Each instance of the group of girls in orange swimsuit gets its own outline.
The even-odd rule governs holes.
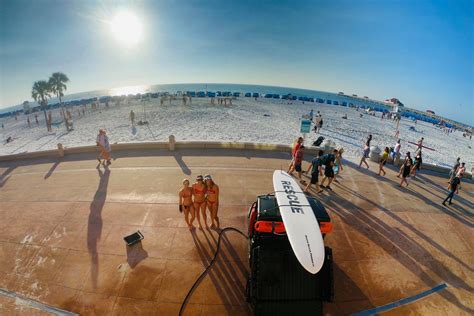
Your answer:
[[[211,220],[211,228],[219,228],[218,208],[219,206],[219,188],[210,175],[204,176],[200,175],[196,177],[196,181],[191,187],[188,179],[183,179],[183,187],[179,192],[179,208],[180,212],[184,212],[186,222],[190,230],[194,229],[193,222],[196,217],[198,221],[200,230],[202,227],[200,218],[201,212],[204,219],[205,227],[208,229],[206,209],[208,209]],[[189,220],[189,214],[191,214],[191,218]]]

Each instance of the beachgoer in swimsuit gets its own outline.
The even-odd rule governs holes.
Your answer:
[[[317,193],[320,193],[324,191],[320,188],[318,181],[320,179],[317,177],[322,176],[322,170],[321,166],[322,164],[321,157],[324,153],[324,151],[323,150],[319,150],[316,157],[314,158],[308,168],[307,173],[311,172],[311,178],[310,183],[307,184],[304,190],[305,193],[309,193],[309,189],[312,184],[316,185],[317,191]]]
[[[460,178],[456,177],[454,177],[450,182],[448,189],[450,191],[448,195],[442,203],[445,207],[447,205],[445,204],[449,199],[449,205],[453,204],[452,203],[452,199],[454,195],[454,193],[456,193],[458,194],[459,189],[461,186],[461,182]]]
[[[111,149],[109,141],[105,131],[106,130],[100,129],[96,141],[98,148],[99,146],[100,153],[98,157],[97,158],[100,164],[101,162],[101,157],[105,160],[101,163],[105,166],[106,164],[109,165],[111,164],[111,160],[110,153]]]
[[[406,178],[409,177],[410,171],[413,164],[413,162],[410,155],[410,152],[408,152],[407,151],[405,160],[402,166],[402,179],[400,183],[400,187],[402,187],[403,182],[404,184],[405,182],[408,187],[408,182]]]
[[[455,176],[459,167],[460,167],[460,157],[458,157],[449,174],[450,177],[448,183],[451,183],[452,180]]]
[[[205,212],[206,210],[206,193],[207,189],[203,179],[203,175],[198,175],[195,182],[192,186],[193,197],[194,207],[199,225],[199,229],[203,229],[200,218],[200,214],[202,213],[204,219],[205,227],[208,228],[207,221],[207,217]]]
[[[291,175],[295,168],[294,166],[295,156],[300,147],[303,143],[303,137],[299,137],[294,143],[292,149],[292,159],[289,166],[287,173],[288,173]]]
[[[192,224],[194,220],[195,216],[195,212],[194,210],[192,198],[193,192],[192,188],[189,186],[190,184],[188,179],[184,179],[183,182],[183,187],[179,192],[179,210],[180,212],[184,212],[186,222],[190,231],[191,230],[195,227]],[[189,221],[189,213],[191,213],[191,218]]]
[[[219,187],[215,184],[210,175],[206,175],[204,178],[207,187],[207,191],[206,198],[207,207],[210,211],[211,219],[211,228],[217,227],[218,229],[220,225],[218,216],[219,200]]]
[[[411,172],[411,176],[412,174],[414,178],[416,175],[417,170],[421,170],[420,169],[422,162],[422,158],[421,151],[419,151],[416,156],[415,158],[414,165],[412,167]]]
[[[389,156],[389,149],[387,146],[384,151],[380,160],[379,167],[379,171],[378,175],[381,175],[382,172],[384,177],[386,174],[385,170],[383,168],[387,161]]]
[[[338,153],[336,156],[336,158],[334,164],[334,180],[332,181],[338,182],[337,177],[342,170],[343,172],[342,155],[344,151],[345,150],[341,147],[338,151]]]
[[[369,168],[369,166],[366,160],[368,157],[369,159],[370,149],[370,143],[372,139],[372,135],[370,134],[367,139],[362,153],[363,154],[360,161],[359,165],[359,169],[361,166],[363,162],[366,166],[368,170]]]

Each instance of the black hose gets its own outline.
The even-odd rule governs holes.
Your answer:
[[[238,229],[233,227],[227,227],[225,228],[224,228],[219,232],[217,246],[214,256],[210,263],[196,280],[188,292],[182,304],[179,312],[179,316],[182,316],[183,314],[184,309],[187,304],[190,297],[196,288],[207,274],[215,262],[218,254],[220,250],[221,238],[224,232],[229,231],[234,231],[239,233],[243,236],[248,239],[247,235]]]

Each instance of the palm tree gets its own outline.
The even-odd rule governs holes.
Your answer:
[[[42,80],[34,82],[32,89],[32,95],[33,99],[39,103],[44,113],[46,123],[48,131],[50,131],[51,130],[50,123],[48,120],[46,112],[46,108],[48,103],[48,99],[52,90],[49,82],[44,80]]]
[[[61,106],[63,106],[62,101],[62,97],[64,96],[63,92],[68,89],[67,88],[66,84],[69,80],[69,79],[66,74],[59,72],[54,72],[49,79],[49,83],[51,86],[51,90],[58,98],[60,102]],[[65,114],[63,108],[63,115]]]

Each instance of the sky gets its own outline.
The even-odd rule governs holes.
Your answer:
[[[246,0],[231,1],[165,0],[161,1],[17,0],[0,0],[0,108],[18,104],[25,100],[31,100],[31,88],[34,81],[48,78],[52,72],[65,72],[70,79],[67,93],[72,93],[134,85],[178,83],[242,83],[283,86],[362,95],[379,100],[397,96],[406,106],[423,110],[430,109],[441,115],[474,126],[474,30],[473,1],[377,0],[280,1]],[[126,42],[110,26],[118,12],[133,14],[138,21],[142,36]],[[128,25],[120,31],[134,34],[134,25]]]

